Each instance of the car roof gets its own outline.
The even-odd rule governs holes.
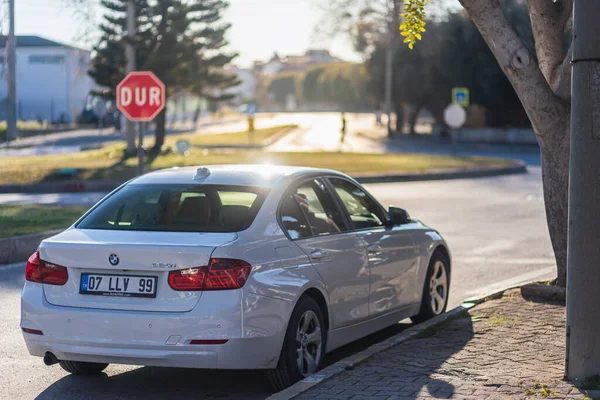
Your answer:
[[[215,165],[184,167],[177,167],[155,171],[141,176],[133,180],[129,184],[202,184],[225,185],[256,186],[271,188],[276,186],[284,179],[288,177],[290,181],[296,178],[307,175],[335,175],[346,176],[342,173],[333,170],[301,167],[259,164],[255,165],[228,164],[226,165]],[[200,175],[206,175],[203,168],[211,172],[205,178],[193,179],[200,169]]]

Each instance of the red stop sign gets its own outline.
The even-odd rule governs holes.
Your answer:
[[[118,109],[131,121],[151,121],[165,106],[165,86],[152,72],[146,71],[133,71],[128,74],[117,86],[116,100]]]

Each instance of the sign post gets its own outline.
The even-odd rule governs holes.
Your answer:
[[[144,131],[142,123],[151,121],[165,108],[165,86],[151,71],[132,71],[117,86],[117,107],[131,122],[138,122],[138,171],[140,175],[143,174],[143,166],[144,156],[143,141]]]
[[[457,155],[456,146],[455,130],[462,127],[466,120],[466,114],[465,109],[458,105],[452,104],[445,108],[444,113],[444,120],[447,125],[452,128],[451,135],[453,154],[455,156]]]
[[[254,141],[254,132],[255,128],[254,126],[256,109],[256,105],[250,103],[247,107],[248,125],[249,139],[250,145],[252,145]]]

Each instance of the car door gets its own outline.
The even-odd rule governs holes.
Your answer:
[[[325,283],[327,289],[333,328],[350,325],[369,317],[369,266],[363,244],[359,236],[349,230],[348,225],[338,204],[322,179],[312,178],[295,185],[282,201],[280,216],[282,224],[288,231],[288,235],[307,255]]]
[[[373,199],[369,194],[353,182],[343,178],[329,177],[329,181],[340,201],[343,205],[351,224],[351,229],[358,234],[364,244],[370,267],[370,315],[375,316],[389,312],[411,304],[413,300],[413,294],[416,285],[418,253],[409,229],[403,226],[389,227],[387,223],[387,214],[378,202]]]

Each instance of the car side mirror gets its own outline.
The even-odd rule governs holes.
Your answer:
[[[390,219],[389,224],[393,226],[401,225],[406,224],[411,222],[411,218],[407,211],[403,208],[392,206],[390,206],[388,210],[389,217]]]

